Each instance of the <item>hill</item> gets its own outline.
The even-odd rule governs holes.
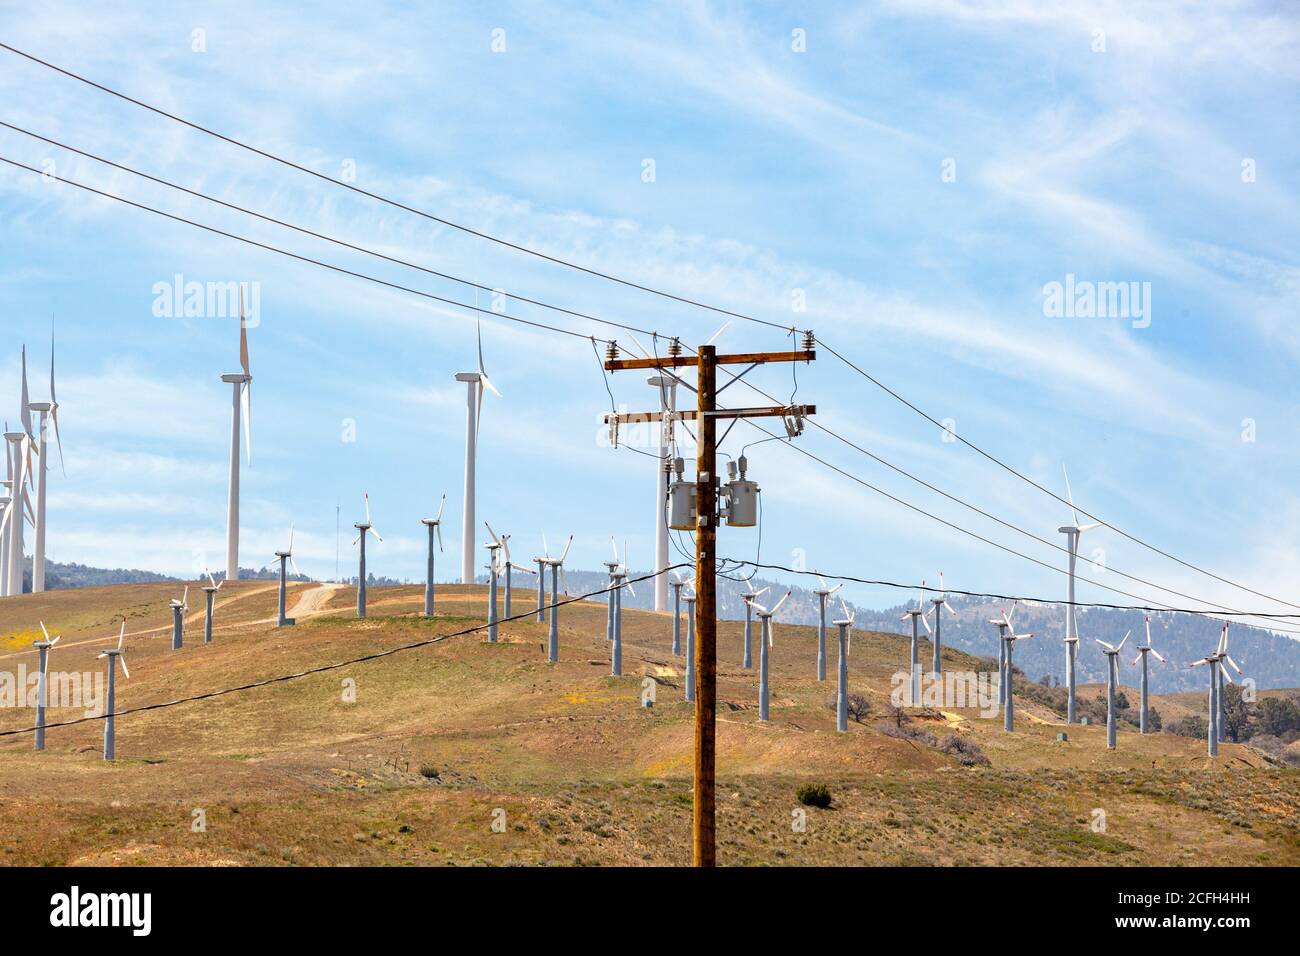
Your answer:
[[[221,589],[214,643],[199,643],[201,613],[190,613],[186,647],[170,651],[170,584],[134,584],[23,596],[0,603],[0,674],[34,666],[38,618],[64,637],[51,656],[52,671],[101,673],[100,649],[116,642],[119,616],[127,617],[130,679],[118,681],[121,711],[301,672],[438,638],[425,646],[190,703],[124,714],[117,721],[119,761],[106,765],[99,757],[101,720],[50,728],[45,752],[33,752],[30,733],[0,736],[0,849],[6,862],[30,864],[291,864],[514,863],[685,864],[689,859],[692,707],[683,701],[683,660],[670,654],[668,617],[634,610],[625,615],[625,677],[610,678],[602,604],[584,603],[561,609],[561,663],[544,663],[545,626],[528,619],[505,623],[495,646],[482,639],[483,588],[443,586],[435,619],[419,617],[420,587],[377,588],[370,596],[371,618],[352,618],[352,589],[311,584],[293,586],[294,629],[273,628],[275,587],[243,580]],[[1205,757],[1203,740],[1121,732],[1119,749],[1107,751],[1101,726],[1063,728],[1051,710],[1028,697],[1019,698],[1017,733],[1004,734],[999,717],[956,706],[895,716],[889,709],[890,682],[906,655],[906,641],[886,633],[855,633],[850,661],[850,690],[865,696],[869,712],[841,736],[827,703],[835,685],[814,680],[814,631],[780,624],[774,633],[772,721],[756,721],[756,675],[740,667],[740,627],[726,621],[719,637],[719,858],[723,864],[1207,864],[1300,862],[1300,773],[1250,746],[1226,743],[1217,762]],[[831,809],[801,808],[794,791],[812,781],[827,783],[835,799]],[[30,726],[29,709],[0,708],[0,733]],[[953,648],[944,654],[947,669],[975,669],[980,662]],[[83,718],[84,706],[52,709],[52,723]],[[655,706],[641,707],[643,687],[655,688]]]

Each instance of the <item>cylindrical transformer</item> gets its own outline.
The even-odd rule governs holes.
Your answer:
[[[674,530],[695,531],[697,513],[696,506],[697,487],[694,482],[679,480],[671,483],[669,487],[670,507],[669,527]]]
[[[757,506],[760,489],[756,482],[742,479],[727,482],[730,503],[727,513],[727,525],[737,527],[754,527],[757,522]]]

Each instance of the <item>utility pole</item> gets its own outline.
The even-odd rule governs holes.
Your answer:
[[[693,367],[697,369],[697,408],[693,410],[606,414],[615,447],[619,426],[627,423],[694,419],[697,424],[697,461],[693,496],[682,476],[682,459],[676,460],[677,479],[669,489],[669,526],[676,530],[694,530],[696,543],[695,620],[695,692],[693,859],[695,867],[716,866],[715,811],[716,675],[716,539],[719,519],[733,526],[754,526],[758,486],[745,478],[743,456],[739,480],[733,473],[726,487],[727,505],[719,509],[719,477],[715,473],[717,454],[716,420],[721,419],[782,417],[791,438],[802,431],[802,418],[816,412],[812,405],[719,409],[716,376],[718,365],[756,365],[780,362],[810,362],[816,357],[812,332],[806,332],[802,351],[763,353],[718,354],[714,345],[702,345],[694,356],[685,355],[678,339],[671,340],[667,356],[620,360],[616,342],[608,345],[604,367],[608,371],[652,369],[689,388],[671,369]]]

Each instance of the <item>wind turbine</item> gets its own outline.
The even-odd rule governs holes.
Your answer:
[[[614,638],[615,622],[615,587],[616,571],[620,564],[616,543],[612,534],[610,538],[613,559],[602,562],[607,569],[607,581],[610,589],[607,593],[607,608],[606,635],[607,641],[612,642]]]
[[[1243,673],[1227,654],[1228,624],[1224,623],[1215,652],[1198,661],[1190,662],[1191,667],[1209,665],[1210,685],[1207,729],[1208,755],[1215,758],[1218,754],[1218,746],[1223,737],[1221,725],[1223,721],[1223,684],[1224,678],[1230,683],[1235,683],[1221,665],[1226,659],[1238,673]]]
[[[172,599],[169,603],[173,616],[172,650],[177,650],[183,646],[183,633],[184,615],[188,608],[188,584],[184,590],[182,599]]]
[[[447,496],[443,494],[436,517],[431,519],[427,518],[420,520],[428,529],[428,535],[425,590],[424,595],[424,607],[423,612],[425,616],[432,616],[434,612],[435,589],[434,578],[434,541],[436,533],[438,550],[442,552],[441,522]]]
[[[1166,663],[1166,659],[1157,652],[1151,644],[1150,625],[1150,618],[1147,614],[1145,621],[1146,643],[1138,648],[1138,655],[1133,661],[1133,665],[1141,664],[1141,694],[1140,733],[1145,735],[1148,731],[1149,715],[1149,683],[1147,654],[1152,654],[1162,663]]]
[[[997,626],[999,630],[999,705],[1005,705],[1007,699],[1008,675],[1006,664],[1006,647],[1005,638],[1010,629],[1010,620],[1014,613],[1017,604],[1014,600],[1009,609],[999,618],[990,619],[986,622]]]
[[[484,388],[500,398],[500,393],[489,379],[484,369],[481,333],[481,320],[477,321],[478,367],[477,372],[463,372],[455,374],[455,380],[467,384],[466,452],[465,457],[463,530],[462,537],[462,558],[461,575],[463,584],[474,584],[474,564],[476,451]]]
[[[54,333],[51,327],[50,390],[50,402],[29,403],[28,408],[39,414],[38,432],[39,444],[37,452],[39,467],[36,480],[36,517],[33,559],[32,588],[33,594],[45,591],[45,567],[47,506],[47,475],[48,469],[47,440],[48,436],[47,421],[53,422],[57,445],[59,450],[61,467],[63,467],[63,456],[58,424],[54,369]]]
[[[752,668],[751,634],[752,626],[752,614],[753,608],[751,603],[753,599],[758,597],[769,590],[768,586],[756,591],[751,587],[742,593],[742,599],[745,606],[745,616],[743,636],[743,655],[742,668],[747,669]]]
[[[686,597],[687,611],[686,615],[687,625],[685,695],[686,702],[693,702],[696,697],[696,641],[695,608],[697,597],[693,581],[691,583],[691,589]]]
[[[115,760],[115,684],[116,664],[120,660],[125,677],[129,680],[129,672],[124,655],[123,646],[126,621],[124,617],[122,624],[117,648],[104,650],[98,657],[108,659],[107,690],[107,712],[105,725],[103,758],[107,761]]]
[[[940,597],[931,600],[935,619],[932,643],[932,680],[942,674],[941,653],[942,648],[941,631],[942,612],[946,610],[950,615],[956,617],[956,613],[947,602],[943,573],[940,571]]]
[[[613,611],[613,623],[611,657],[611,672],[613,676],[621,676],[622,666],[622,631],[621,627],[622,591],[625,586],[635,598],[635,590],[628,579],[629,573],[627,562],[627,543],[625,540],[623,558],[613,571],[614,590],[610,592]],[[615,555],[617,558],[617,549],[615,545]]]
[[[848,657],[851,647],[851,637],[850,630],[854,622],[856,612],[850,613],[842,598],[841,600],[842,617],[834,622],[839,632],[839,657],[837,699],[837,731],[843,733],[847,732],[848,709],[847,702],[847,667]]]
[[[674,592],[674,611],[672,635],[672,654],[679,657],[681,653],[681,590],[686,581],[684,576],[674,575],[669,583]]]
[[[1068,552],[1068,602],[1066,608],[1066,632],[1065,641],[1067,697],[1067,724],[1076,723],[1076,672],[1078,645],[1075,598],[1075,579],[1079,540],[1082,533],[1100,526],[1102,522],[1081,525],[1073,503],[1072,494],[1068,478],[1068,472],[1063,464],[1063,473],[1074,524],[1059,527],[1058,531],[1066,535]]]
[[[512,561],[508,542],[511,536],[510,534],[502,534],[500,539],[504,556],[504,616],[508,619],[512,617],[512,576],[514,571],[518,570],[523,573],[531,574],[535,573],[529,568],[521,565],[515,565]]]
[[[354,527],[358,529],[358,534],[353,542],[354,546],[359,543],[359,570],[357,596],[357,618],[366,618],[366,534],[373,534],[378,542],[382,542],[382,538],[372,526],[367,492],[364,496],[365,510],[365,522],[354,523]]]
[[[0,495],[0,597],[9,595],[10,578],[8,573],[10,524],[12,498],[9,492],[12,485],[12,480],[8,479],[2,482],[6,494]],[[5,449],[7,463],[12,466],[7,443]]]
[[[232,386],[231,432],[228,497],[227,563],[226,580],[237,580],[239,576],[238,559],[240,491],[240,441],[241,423],[249,463],[251,467],[251,380],[246,319],[244,315],[243,288],[241,283],[239,304],[240,314],[240,355],[241,373],[222,374],[221,381]]]
[[[1224,680],[1230,683],[1235,683],[1226,669],[1220,662],[1219,669],[1220,676],[1218,692],[1218,718],[1217,722],[1219,741],[1222,742],[1226,740],[1225,698]],[[1230,624],[1225,621],[1222,632],[1221,644],[1219,650],[1222,659],[1236,671],[1239,676],[1243,675],[1242,671],[1227,653]]]
[[[923,580],[919,591],[917,608],[908,610],[900,616],[900,620],[911,618],[912,632],[910,651],[910,693],[909,706],[918,706],[921,696],[921,674],[919,664],[919,642],[918,619],[928,632],[932,631],[927,619],[928,612],[925,608],[925,584]]]
[[[498,628],[497,605],[498,587],[499,553],[502,546],[500,540],[490,526],[485,521],[485,526],[492,539],[484,545],[490,557],[486,566],[489,579],[487,618],[488,626],[488,643],[498,643]]]
[[[60,640],[59,636],[51,637],[42,620],[40,626],[45,639],[34,642],[33,646],[39,650],[39,667],[34,750],[43,750],[45,746],[45,721],[48,702],[48,651]]]
[[[205,605],[204,643],[212,643],[213,608],[215,595],[226,581],[216,582],[209,570],[205,567],[205,573],[211,583],[200,587],[205,595]]]
[[[677,379],[665,374],[649,376],[646,383],[660,392],[660,437],[656,461],[655,508],[654,512],[655,530],[655,610],[662,611],[667,609],[667,590],[670,584],[666,571],[669,564],[669,532],[666,514],[669,453],[673,443],[674,415],[676,408],[676,397]]]
[[[1014,727],[1014,701],[1013,697],[1014,687],[1013,652],[1014,643],[1018,640],[1033,638],[1033,633],[1021,634],[1016,634],[1011,625],[1009,616],[1003,613],[1003,622],[1005,629],[1003,633],[1003,641],[1005,648],[1006,692],[1004,707],[1004,731],[1013,733]]]
[[[23,593],[24,573],[24,546],[23,542],[24,520],[28,504],[26,463],[28,459],[29,437],[26,432],[21,431],[7,431],[3,434],[9,445],[9,452],[11,483],[10,491],[11,497],[10,507],[11,517],[8,529],[7,571],[8,575],[8,595],[17,596]]]
[[[817,658],[817,680],[823,682],[826,678],[826,609],[828,597],[843,587],[843,583],[838,584],[833,588],[829,587],[825,579],[818,575],[816,576],[822,587],[814,591],[819,600],[819,612]]]
[[[1117,732],[1116,691],[1118,680],[1118,657],[1132,632],[1128,630],[1118,646],[1093,638],[1102,648],[1107,660],[1107,749],[1115,749]]]
[[[284,551],[278,551],[274,553],[279,562],[278,615],[277,627],[293,626],[296,622],[286,616],[286,601],[287,583],[286,562],[292,565],[295,576],[302,576],[293,557],[293,548],[294,530],[292,524],[289,530],[289,539],[287,547]]]
[[[770,610],[762,605],[749,601],[758,612],[761,622],[760,645],[760,664],[759,721],[767,722],[769,718],[769,653],[772,643],[771,619],[792,593],[788,590]]]
[[[558,662],[558,614],[560,581],[563,577],[563,564],[572,543],[574,535],[570,534],[561,555],[557,558],[550,558],[545,536],[543,532],[544,556],[537,559],[542,570],[539,574],[539,613],[544,604],[544,584],[542,576],[545,566],[551,569],[552,591],[552,599],[550,607],[548,642],[548,662]],[[565,580],[565,593],[568,593],[567,580]]]

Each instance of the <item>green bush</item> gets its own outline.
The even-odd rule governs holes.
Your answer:
[[[817,784],[805,784],[800,786],[797,791],[797,798],[801,804],[822,808],[830,808],[832,801],[832,793],[826,784],[819,783]]]

